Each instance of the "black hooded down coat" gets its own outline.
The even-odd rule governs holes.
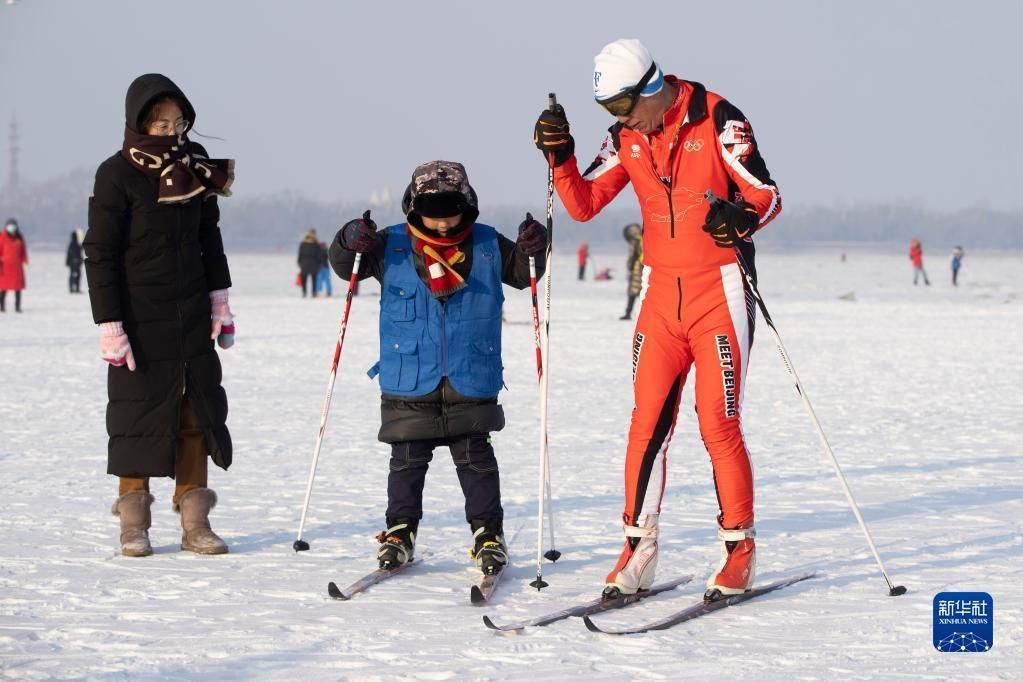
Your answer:
[[[221,385],[222,369],[211,338],[210,291],[232,286],[219,227],[219,208],[215,195],[199,196],[181,204],[157,204],[157,180],[136,169],[118,152],[102,163],[96,173],[94,193],[89,201],[88,232],[82,242],[94,322],[123,321],[138,369],[111,366],[108,371],[108,474],[131,477],[174,476],[181,398],[185,394],[204,433],[208,453],[219,467],[228,468],[232,459],[232,443],[226,426],[227,398]],[[160,74],[148,74],[133,81],[126,96],[126,125],[138,131],[148,104],[164,94],[180,100],[185,119],[194,123],[194,110],[178,86]],[[207,157],[201,145],[190,143],[190,150]]]

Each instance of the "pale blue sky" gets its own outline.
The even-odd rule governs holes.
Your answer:
[[[15,108],[21,125],[22,178],[42,181],[75,168],[94,167],[121,144],[125,87],[138,74],[156,70],[173,78],[195,103],[199,131],[226,139],[207,144],[213,154],[238,159],[238,197],[290,189],[321,199],[358,200],[385,186],[398,193],[417,162],[439,157],[464,161],[483,202],[508,204],[532,201],[544,193],[545,166],[531,143],[532,126],[549,90],[556,91],[571,120],[581,158],[589,162],[611,120],[591,99],[592,58],[605,43],[620,37],[642,38],[665,70],[701,82],[730,99],[748,115],[787,206],[907,202],[948,210],[974,205],[1023,209],[1016,145],[1021,107],[1018,28],[1023,20],[1023,4],[1010,2],[600,2],[397,2],[229,1],[21,0],[14,6],[0,5],[0,181],[7,181],[6,127]]]

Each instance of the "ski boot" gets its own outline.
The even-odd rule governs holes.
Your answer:
[[[381,569],[394,569],[413,561],[414,547],[418,524],[417,520],[401,518],[399,519],[387,519],[388,529],[378,534],[377,539],[381,546],[378,550],[376,555]]]
[[[614,569],[608,574],[602,595],[604,599],[613,599],[649,588],[654,581],[658,555],[658,514],[648,514],[640,527],[627,524],[623,526],[626,538],[625,546]]]
[[[741,594],[750,590],[754,580],[756,563],[755,530],[752,524],[750,527],[727,530],[719,527],[718,536],[722,543],[722,561],[716,573],[708,582],[704,597],[705,601],[715,601],[732,595]]]
[[[477,567],[481,570],[484,575],[494,575],[501,572],[508,562],[508,552],[501,521],[487,521],[475,519],[469,523],[473,534],[474,547],[470,550],[470,557],[474,559]]]

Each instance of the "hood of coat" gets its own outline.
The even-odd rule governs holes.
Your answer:
[[[141,128],[143,123],[142,119],[150,103],[161,96],[169,96],[179,101],[184,117],[189,123],[189,130],[195,124],[195,110],[181,89],[172,81],[164,75],[152,73],[140,76],[133,81],[127,91],[125,102],[126,126],[136,132],[146,134]]]

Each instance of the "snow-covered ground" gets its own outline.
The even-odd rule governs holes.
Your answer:
[[[551,448],[560,562],[543,567],[550,587],[539,594],[527,586],[535,575],[537,395],[528,294],[509,292],[504,340],[508,390],[501,395],[510,426],[495,436],[514,562],[491,606],[470,606],[469,535],[451,459],[439,450],[429,477],[419,548],[431,555],[422,565],[343,604],[326,597],[327,581],[350,582],[374,566],[374,534],[382,527],[388,448],[375,440],[379,417],[377,387],[364,375],[376,352],[376,283],[369,283],[356,300],[305,534],[312,551],[292,552],[343,298],[337,280],[334,299],[301,300],[294,286],[293,254],[232,256],[238,344],[223,356],[236,454],[233,469],[210,474],[222,501],[212,519],[232,552],[217,558],[178,552],[179,528],[170,507],[171,481],[154,480],[154,556],[138,560],[117,555],[117,520],[109,514],[117,483],[105,473],[105,374],[85,295],[66,295],[62,254],[34,252],[23,315],[0,315],[0,675],[6,679],[529,679],[1019,679],[1023,638],[1023,496],[1020,254],[968,254],[958,289],[950,287],[945,257],[928,259],[933,286],[912,286],[909,262],[900,248],[889,253],[850,250],[843,264],[836,250],[762,255],[758,263],[764,296],[894,580],[910,592],[891,599],[764,325],[760,326],[745,397],[745,427],[756,468],[760,580],[817,569],[817,579],[666,631],[617,638],[589,633],[577,618],[507,636],[482,626],[482,614],[512,620],[594,597],[620,549],[621,472],[631,400],[629,323],[617,320],[624,306],[624,282],[577,282],[568,253],[556,261],[552,331]],[[698,598],[703,580],[717,563],[714,494],[687,387],[671,451],[662,522],[660,577],[693,572],[694,584],[600,619],[607,624],[653,619]],[[931,644],[932,598],[943,590],[990,592],[995,602],[994,648],[984,654],[941,654]],[[593,262],[623,271],[621,253],[596,255]]]

